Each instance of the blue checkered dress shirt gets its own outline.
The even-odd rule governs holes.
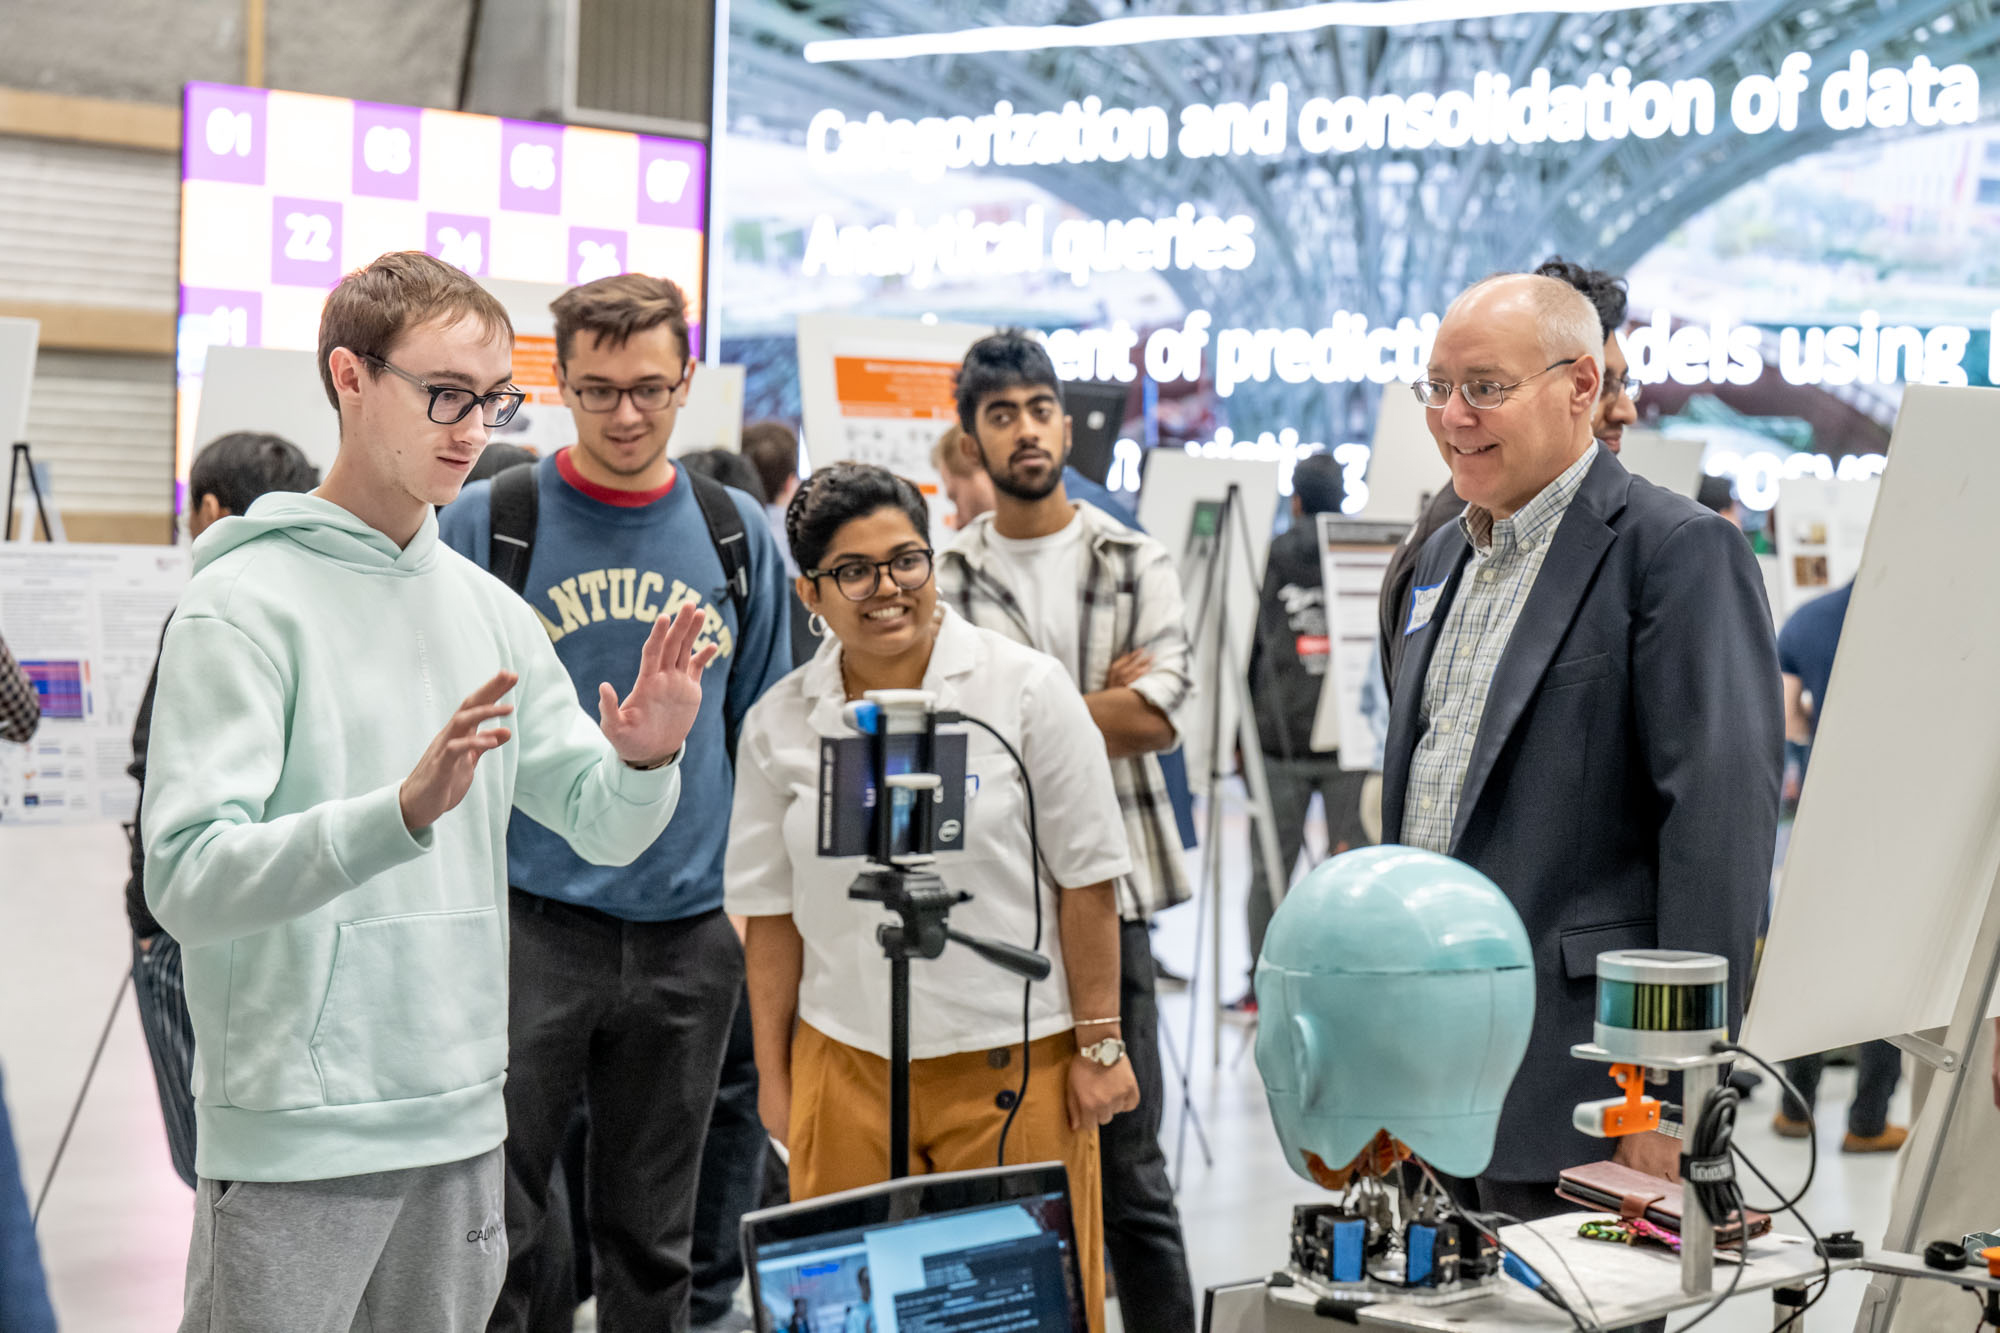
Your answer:
[[[1559,526],[1598,452],[1595,444],[1514,516],[1498,520],[1487,510],[1469,505],[1459,522],[1474,551],[1440,631],[1424,683],[1421,715],[1422,733],[1413,757],[1400,839],[1403,844],[1445,854],[1450,853],[1460,796],[1494,677]]]

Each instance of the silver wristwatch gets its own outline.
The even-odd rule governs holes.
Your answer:
[[[1105,1068],[1115,1067],[1126,1055],[1126,1044],[1118,1038],[1105,1038],[1094,1044],[1081,1046],[1078,1052],[1081,1056]]]

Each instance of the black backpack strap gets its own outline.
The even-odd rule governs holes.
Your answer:
[[[749,594],[749,562],[747,534],[742,517],[724,485],[689,468],[682,468],[680,472],[688,478],[707,525],[717,555],[724,571],[730,599],[737,616],[739,628],[746,623]]]
[[[489,569],[518,595],[524,595],[537,525],[538,501],[538,482],[535,462],[523,462],[503,470],[492,478],[489,496],[490,508]]]

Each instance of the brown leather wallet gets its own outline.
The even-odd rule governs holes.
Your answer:
[[[1557,1195],[1585,1207],[1615,1213],[1626,1219],[1644,1217],[1648,1222],[1679,1235],[1682,1227],[1683,1185],[1606,1160],[1569,1168],[1559,1175]],[[1739,1244],[1745,1223],[1752,1239],[1770,1230],[1770,1215],[1748,1209],[1741,1224],[1734,1215],[1715,1223],[1717,1245]]]

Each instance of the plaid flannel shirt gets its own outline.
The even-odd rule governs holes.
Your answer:
[[[1490,511],[1469,505],[1459,521],[1474,551],[1439,635],[1423,687],[1421,736],[1412,759],[1400,842],[1411,846],[1449,855],[1464,780],[1480,729],[1492,681],[1564,515],[1577,494],[1598,450],[1594,446],[1511,518],[1496,520]]]
[[[39,699],[32,682],[13,657],[4,640],[0,638],[0,739],[26,743],[36,730],[40,719]]]
[[[1087,533],[1087,558],[1080,562],[1078,660],[1062,662],[1083,694],[1104,690],[1112,661],[1138,648],[1153,658],[1152,670],[1130,686],[1167,716],[1179,733],[1178,715],[1192,693],[1190,651],[1178,574],[1171,556],[1159,542],[1126,526],[1086,502],[1075,505]],[[1116,885],[1122,919],[1143,920],[1192,896],[1177,827],[1157,755],[1147,754],[1111,761],[1134,869]],[[964,529],[937,561],[939,595],[967,620],[1037,649],[1014,589],[1002,584],[988,568],[992,517],[988,513]]]

